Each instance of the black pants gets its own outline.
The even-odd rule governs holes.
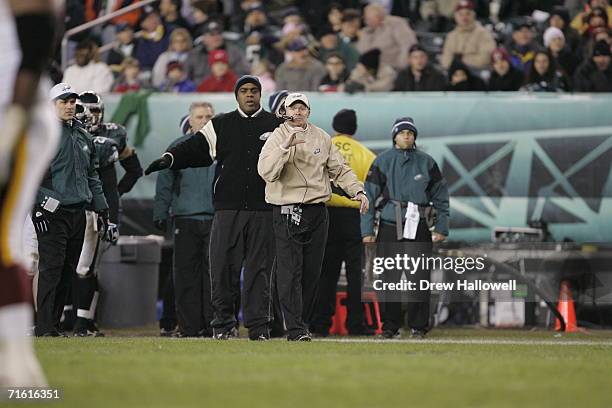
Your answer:
[[[213,319],[213,315],[211,299],[211,286],[208,255],[212,220],[201,220],[186,218],[175,218],[174,223],[174,283],[177,315],[179,331],[188,336],[196,336],[200,334],[212,335],[210,324]]]
[[[35,334],[40,335],[53,330],[57,330],[62,312],[68,298],[82,248],[86,222],[84,209],[80,210],[68,210],[61,208],[52,214],[48,214],[49,230],[41,233],[37,233],[39,258],[39,265],[37,302],[36,325]]]
[[[342,262],[345,262],[345,267],[347,282],[347,327],[349,331],[359,331],[363,329],[363,307],[361,303],[362,275],[362,255],[363,247],[361,242],[359,210],[354,208],[344,208],[328,207],[329,221],[328,235],[321,275],[319,283],[318,298],[315,308],[315,312],[311,325],[313,331],[320,333],[327,333],[332,325],[332,317],[335,313],[336,301],[336,289],[341,270]]]
[[[212,224],[210,247],[210,269],[212,285],[212,300],[214,315],[212,326],[216,333],[228,331],[237,325],[236,299],[240,293],[240,276],[243,263],[244,267],[242,299],[244,326],[249,329],[249,337],[254,338],[262,334],[269,335],[269,324],[272,319],[270,296],[271,273],[274,260],[274,244],[272,230],[272,211],[220,210],[215,212]]]
[[[429,322],[430,291],[420,291],[416,294],[417,298],[410,300],[407,304],[408,325],[412,329],[427,330]],[[419,223],[416,235],[414,240],[409,240],[405,239],[401,241],[397,240],[396,224],[391,224],[381,223],[376,241],[380,243],[414,242],[431,243],[431,233],[428,229],[425,220],[421,219]],[[396,331],[402,327],[402,302],[383,302],[380,304],[383,323],[383,330]],[[422,269],[407,279],[417,281],[421,279],[429,280],[431,271],[426,269]],[[389,281],[398,282],[401,276],[401,272],[393,271],[384,272]],[[419,253],[410,254],[410,247],[407,247],[410,256],[420,256],[422,251],[418,251]],[[423,253],[426,257],[431,254],[431,247],[427,246],[429,253]],[[384,256],[395,256],[395,253],[385,253]]]
[[[160,329],[167,331],[172,331],[176,328],[177,324],[175,301],[174,281],[173,276],[173,257],[174,251],[173,247],[164,245],[162,248],[162,257],[159,270],[158,295],[158,300],[161,300],[163,307],[159,325]]]
[[[275,271],[280,305],[288,336],[293,337],[307,332],[314,310],[327,236],[328,224],[327,209],[322,205],[304,205],[300,225],[297,226],[290,221],[291,216],[281,214],[281,207],[275,206],[273,210],[273,224],[277,258],[277,262]]]

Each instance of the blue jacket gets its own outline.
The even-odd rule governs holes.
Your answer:
[[[215,165],[208,167],[191,168],[180,170],[165,169],[158,173],[154,203],[154,221],[166,219],[170,217],[182,217],[202,219],[212,219],[214,212],[212,200],[215,171]],[[189,134],[176,139],[168,148],[172,147],[189,138],[193,134]]]
[[[400,201],[404,203],[408,201],[424,206],[431,204],[437,211],[437,222],[433,230],[447,236],[449,232],[449,195],[446,182],[433,158],[427,154],[417,149],[407,151],[393,148],[377,156],[370,168],[365,184],[366,193],[370,203],[369,211],[361,219],[361,236],[373,235],[376,204],[380,198]],[[392,224],[396,224],[395,203],[386,201],[381,209],[381,221]],[[402,217],[405,217],[406,208],[402,208]]]

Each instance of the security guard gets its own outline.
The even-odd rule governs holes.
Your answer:
[[[166,169],[159,172],[156,183],[156,190],[154,202],[154,223],[159,230],[165,231],[171,222],[174,233],[174,263],[173,268],[178,330],[177,337],[212,337],[211,323],[213,317],[208,255],[211,229],[214,212],[212,200],[215,166],[208,167],[194,168],[179,170]],[[187,139],[201,129],[214,115],[214,110],[211,104],[206,102],[195,102],[190,105],[188,120],[189,128],[185,135],[172,142],[168,150]]]
[[[392,128],[393,148],[382,153],[375,159],[369,171],[365,185],[366,193],[371,201],[378,204],[361,217],[361,229],[363,243],[381,242],[386,243],[420,243],[401,246],[412,254],[418,245],[418,252],[413,256],[419,256],[423,253],[431,252],[431,242],[442,242],[448,234],[449,210],[449,196],[446,182],[433,158],[416,147],[417,129],[412,118],[404,117],[396,120]],[[415,297],[408,304],[408,322],[411,329],[411,337],[422,338],[428,329],[429,321],[429,291],[416,292]],[[402,325],[401,303],[397,301],[382,302],[383,338],[399,337],[399,330]],[[430,278],[430,270],[422,269],[410,276],[416,281]],[[403,271],[393,270],[385,272],[386,278],[393,282],[398,282]],[[437,219],[430,229],[428,221],[433,208],[437,214]],[[375,212],[380,212],[378,237],[375,233]],[[387,245],[392,250],[398,246]]]
[[[60,318],[78,262],[83,243],[85,228],[85,209],[88,205],[97,213],[105,230],[108,223],[108,207],[96,169],[96,157],[94,144],[91,137],[78,121],[74,119],[76,102],[78,95],[67,83],[60,83],[50,90],[50,99],[54,102],[56,114],[62,125],[62,131],[59,149],[52,162],[38,191],[35,207],[32,212],[32,221],[36,230],[38,242],[39,263],[36,322],[35,335],[40,336],[61,336],[58,327]]]
[[[331,197],[331,180],[355,200],[359,201],[363,213],[368,207],[368,200],[363,191],[363,186],[331,141],[330,136],[324,131],[308,122],[310,105],[307,97],[299,92],[287,95],[285,106],[288,121],[279,126],[268,138],[260,154],[257,168],[260,175],[266,182],[265,197],[267,202],[273,205],[273,226],[276,248],[276,270],[277,284],[281,307],[289,341],[310,341],[309,324],[313,313],[327,236],[328,218],[324,203]]]
[[[311,330],[314,334],[326,337],[332,324],[332,317],[335,313],[336,299],[336,289],[341,269],[342,262],[344,261],[347,281],[347,328],[350,335],[370,335],[374,332],[367,329],[364,324],[363,307],[361,303],[362,275],[362,249],[360,225],[359,203],[346,197],[345,193],[332,186],[332,199],[326,203],[329,215],[329,226],[327,243],[319,285],[315,314],[311,326]],[[332,127],[337,134],[332,139],[332,144],[337,147],[347,163],[355,173],[360,181],[364,182],[371,164],[375,158],[374,153],[353,138],[357,129],[357,122],[356,111],[349,109],[342,109],[333,117]]]

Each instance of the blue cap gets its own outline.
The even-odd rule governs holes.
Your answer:
[[[403,117],[395,120],[392,130],[392,135],[393,141],[398,132],[405,130],[411,130],[414,134],[416,139],[418,132],[414,122],[413,118],[409,117]]]
[[[281,107],[281,103],[283,99],[287,97],[289,93],[287,90],[280,90],[270,95],[268,103],[269,103],[269,111],[276,114],[278,109]]]

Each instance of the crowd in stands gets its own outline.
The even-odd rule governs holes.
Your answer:
[[[276,90],[333,92],[422,91],[477,91],[612,92],[612,6],[608,0],[483,0],[353,1],[229,0],[163,0],[116,18],[110,22],[70,39],[77,44],[61,80],[72,85],[76,91],[125,92],[149,89],[165,92],[231,92],[237,77],[249,73],[260,77],[264,93]],[[68,0],[66,22],[70,28],[136,2],[132,0],[117,0],[105,2]]]

